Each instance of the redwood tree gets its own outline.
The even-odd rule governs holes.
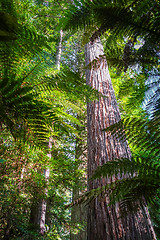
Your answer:
[[[104,95],[97,101],[88,103],[87,112],[88,116],[87,117],[88,121],[87,125],[88,129],[88,179],[92,176],[97,167],[103,165],[108,161],[112,161],[116,158],[131,158],[131,153],[126,140],[122,142],[123,141],[118,140],[109,134],[103,131],[103,129],[119,121],[120,119],[120,115],[109,73],[106,59],[104,55],[103,47],[99,38],[93,41],[86,44],[85,55],[86,53],[86,65],[90,65],[86,71],[86,78],[87,84],[98,90],[98,91]],[[147,208],[144,203],[143,210],[138,210],[136,214],[130,214],[122,219],[120,216],[120,211],[119,204],[109,207],[108,204],[109,201],[107,196],[100,196],[89,204],[88,221],[88,240],[103,240],[134,239],[138,240],[142,239],[147,240],[156,239],[156,237],[152,226]],[[116,180],[117,179],[104,179],[89,181],[88,186],[88,190],[94,189]]]

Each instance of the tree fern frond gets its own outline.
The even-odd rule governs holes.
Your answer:
[[[109,132],[112,134],[116,137],[122,140],[127,138],[128,141],[133,145],[143,149],[143,147],[146,151],[150,151],[151,154],[159,155],[160,154],[159,147],[159,139],[160,133],[156,126],[153,126],[155,125],[151,123],[155,121],[152,118],[149,122],[144,119],[140,119],[136,118],[128,117],[111,126],[106,129],[103,130]]]
[[[132,158],[131,160],[127,159],[116,159],[105,164],[97,168],[91,180],[98,178],[105,177],[109,178],[109,177],[113,176],[117,177],[120,176],[122,177],[127,174],[132,177],[138,174],[138,176],[143,177],[148,175],[148,177],[153,174],[154,174],[156,179],[158,179],[160,176],[160,165],[159,163],[152,160],[148,154],[148,156],[142,155],[143,156],[140,155],[133,157]]]
[[[90,180],[103,177],[110,177],[115,176],[113,182],[104,186],[94,189],[83,194],[77,199],[70,204],[69,207],[75,205],[83,203],[87,204],[91,201],[98,197],[102,198],[105,196],[109,197],[110,201],[109,202],[109,206],[118,202],[120,203],[120,208],[122,215],[130,212],[137,211],[137,208],[143,207],[144,201],[144,197],[147,203],[153,203],[155,198],[158,194],[157,190],[159,189],[160,185],[160,166],[159,162],[155,163],[151,158],[149,162],[147,159],[138,157],[131,160],[127,159],[119,159],[109,162],[102,166],[98,168],[93,176]],[[123,177],[126,173],[128,177],[116,180],[116,176]]]
[[[74,1],[74,4],[69,5],[69,7],[65,13],[65,16],[60,23],[60,27],[64,29],[65,30],[67,29],[76,30],[79,28],[83,29],[93,20],[92,17],[92,11],[90,6],[94,4],[92,2],[81,0],[83,1]]]
[[[63,25],[62,28],[67,29],[77,30],[78,28],[85,29],[93,29],[93,34],[89,33],[90,41],[92,41],[103,34],[108,30],[110,34],[110,38],[115,39],[121,39],[124,43],[124,36],[129,39],[129,40],[124,49],[123,56],[115,54],[113,56],[113,52],[107,51],[108,60],[112,64],[122,69],[123,64],[126,71],[128,67],[136,64],[140,64],[144,67],[150,64],[158,65],[158,57],[155,50],[156,48],[158,52],[158,43],[157,39],[159,38],[159,25],[158,4],[153,1],[148,0],[144,2],[132,1],[127,2],[125,1],[80,1],[78,4],[76,0],[71,6],[65,13],[65,17],[62,21]],[[143,46],[136,51],[134,47],[134,43],[139,36],[144,42]],[[130,42],[130,54],[128,54],[126,59],[125,49],[129,45]],[[107,43],[107,47],[111,46]]]
[[[55,88],[60,89],[60,90],[65,92],[70,96],[73,101],[79,99],[83,100],[90,101],[97,99],[100,95],[97,90],[94,89],[87,85],[86,86],[85,80],[78,72],[74,72],[68,68],[65,68],[53,76],[43,77],[43,83],[50,88]]]
[[[108,29],[112,29],[112,33],[113,32],[117,34],[121,34],[130,36],[135,33],[141,34],[145,34],[149,33],[155,37],[159,36],[158,27],[157,23],[158,19],[156,18],[152,19],[150,14],[151,14],[153,10],[157,9],[158,6],[152,2],[152,7],[148,5],[145,5],[145,12],[148,8],[148,15],[143,15],[140,9],[144,9],[144,4],[137,1],[132,2],[120,1],[89,1],[85,1],[81,1],[78,5],[74,4],[70,8],[66,13],[64,24],[65,28],[69,28],[76,29],[81,26],[84,27],[89,24],[92,25],[93,23],[93,15],[94,17],[94,21],[99,25],[101,24],[100,28],[93,34],[92,38],[98,37]],[[135,8],[139,10],[138,15],[134,12]],[[156,28],[156,31],[153,27],[153,24]],[[132,9],[131,7],[132,4]]]
[[[112,191],[110,195],[110,205],[117,203],[115,202],[120,202],[120,207],[122,212],[133,211],[135,211],[135,206],[144,208],[143,207],[144,202],[144,198],[147,203],[153,203],[154,200],[157,195],[157,191],[159,188],[159,183],[160,185],[159,179],[155,179],[153,183],[154,175],[149,178],[150,179],[147,178],[135,177],[131,179],[125,179],[122,181],[116,183],[115,188],[111,189]]]
[[[19,26],[19,25],[17,21],[16,17],[15,17],[12,15],[3,11],[0,11],[0,41],[8,41],[15,40],[17,39],[17,35],[16,34],[18,30]]]

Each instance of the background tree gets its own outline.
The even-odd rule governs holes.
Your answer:
[[[36,203],[38,206],[38,199],[44,199],[46,184],[44,180],[43,170],[48,167],[52,170],[50,183],[48,187],[48,198],[51,202],[52,207],[51,212],[52,220],[48,222],[50,230],[45,237],[58,237],[58,232],[61,232],[61,237],[66,239],[67,235],[69,236],[69,218],[65,216],[64,203],[70,199],[65,193],[66,189],[72,189],[72,178],[74,178],[70,172],[75,168],[73,162],[70,158],[70,147],[69,142],[73,142],[77,133],[73,124],[81,124],[70,112],[80,111],[80,108],[74,104],[85,100],[85,96],[81,92],[82,88],[88,97],[93,91],[84,85],[84,80],[76,73],[68,69],[56,75],[53,68],[55,59],[54,53],[56,50],[53,43],[49,46],[46,42],[46,37],[41,29],[37,33],[37,21],[35,26],[33,23],[34,15],[38,7],[35,3],[28,2],[24,3],[18,1],[18,5],[14,5],[19,13],[20,30],[15,33],[19,36],[15,42],[5,41],[1,44],[1,49],[2,53],[1,64],[2,69],[1,74],[1,108],[2,106],[1,119],[2,152],[1,156],[4,160],[1,166],[2,188],[2,230],[1,235],[7,239],[13,238],[38,239],[40,237],[36,230],[38,226],[29,224],[32,207]],[[52,160],[47,158],[47,138],[54,135],[59,147],[57,152],[54,147]],[[7,177],[5,174],[6,168],[10,169],[14,168],[14,160],[16,163],[16,170],[12,176],[7,169]],[[17,153],[20,148],[20,159],[24,162],[18,161],[13,152]],[[54,121],[54,132],[49,131]],[[24,7],[28,10],[29,16],[25,14]],[[8,179],[13,179],[15,184],[10,183]],[[77,92],[77,97],[73,91],[73,86]],[[25,218],[24,224],[22,224],[21,218]],[[29,151],[29,159],[27,156],[26,151]],[[22,28],[22,21],[26,23]],[[7,208],[12,209],[12,211],[7,211]],[[6,147],[10,145],[8,152]],[[13,13],[11,7],[9,12]],[[21,210],[17,211],[19,205]],[[29,9],[33,10],[32,15]],[[8,190],[10,194],[6,194]],[[20,187],[17,183],[20,182]]]

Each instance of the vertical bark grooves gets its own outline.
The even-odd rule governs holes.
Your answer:
[[[104,56],[103,47],[99,39],[98,39],[93,42],[88,43],[85,50],[86,58],[86,65],[91,64],[91,68],[86,70],[86,78],[87,84],[101,92],[105,97],[93,102],[88,103],[87,110],[88,145],[88,178],[90,178],[97,167],[116,158],[131,158],[131,153],[127,143],[116,139],[107,133],[101,130],[119,121],[120,119],[120,114],[116,100],[110,77],[106,60]],[[108,198],[100,196],[94,201],[90,203],[88,214],[88,240],[146,240],[156,239],[152,225],[149,216],[147,208],[143,211],[139,211],[134,215],[130,215],[122,219],[119,218],[119,205],[117,204],[113,207],[107,207]],[[114,179],[104,179],[100,180],[90,181],[88,185],[89,190],[96,188]],[[95,65],[92,61],[96,59]]]

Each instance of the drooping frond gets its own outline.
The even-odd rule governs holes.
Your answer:
[[[116,202],[120,202],[120,207],[122,215],[128,212],[132,211],[136,211],[138,207],[143,207],[144,196],[147,203],[153,203],[154,200],[158,193],[158,190],[160,186],[160,165],[158,161],[156,162],[152,160],[152,158],[148,159],[144,154],[144,156],[132,158],[132,160],[126,159],[115,159],[114,161],[108,162],[102,166],[98,167],[93,176],[90,180],[91,181],[98,178],[105,177],[113,177],[114,180],[110,184],[94,189],[83,194],[77,199],[70,204],[69,207],[78,204],[84,203],[88,204],[91,200],[92,201],[98,197],[102,198],[105,196],[110,198],[109,205],[115,204]],[[121,179],[118,178],[121,177]]]
[[[89,23],[94,23],[92,22],[91,22],[92,16],[92,10],[91,5],[92,7],[92,3],[91,1],[87,1],[83,0],[81,1],[73,1],[73,4],[70,4],[66,12],[65,11],[65,16],[63,17],[61,22],[60,23],[62,29],[63,27],[63,30],[69,29],[72,30],[76,30],[79,28],[84,29]]]
[[[138,63],[144,66],[149,64],[153,64],[157,65],[158,61],[158,57],[157,53],[159,44],[158,40],[159,38],[159,7],[157,2],[148,0],[139,2],[140,1],[100,1],[95,0],[93,1],[85,0],[83,1],[74,1],[74,3],[69,6],[65,13],[65,15],[60,24],[63,29],[77,30],[79,28],[85,30],[85,34],[86,36],[88,31],[88,40],[92,41],[103,34],[107,31],[109,32],[109,37],[106,38],[106,49],[110,48],[112,51],[107,50],[107,57],[110,63],[122,68],[124,67],[126,71],[128,67]],[[116,51],[113,52],[113,48],[110,47],[109,41],[115,41],[115,39],[118,39],[117,46],[120,40],[124,42],[124,37],[128,39],[128,43],[124,47],[124,51],[120,53]],[[134,46],[138,38],[143,39],[143,45],[137,51]]]
[[[88,25],[97,24],[98,30],[93,34],[92,38],[99,36],[107,30],[110,29],[115,33],[119,34],[123,33],[123,37],[127,34],[129,36],[136,34],[149,34],[157,38],[159,36],[158,25],[158,8],[158,4],[153,1],[152,2],[148,1],[143,2],[133,1],[107,1],[95,0],[91,1],[87,0],[81,1],[74,1],[66,12],[65,16],[63,20],[63,28],[71,29],[84,28]],[[152,13],[156,14],[152,17]]]
[[[60,90],[61,91],[66,92],[67,95],[70,100],[74,102],[74,101],[78,100],[78,99],[82,101],[82,100],[88,102],[86,101],[91,101],[96,99],[100,96],[100,92],[99,94],[98,91],[87,85],[85,80],[83,76],[82,75],[81,77],[79,72],[75,72],[67,67],[64,67],[61,71],[54,75],[48,76],[44,76],[42,80],[44,84],[42,87],[46,86],[46,89],[49,89],[49,87],[53,87]]]
[[[128,117],[124,119],[113,125],[104,130],[109,132],[116,137],[122,140],[127,139],[135,148],[135,146],[149,152],[154,155],[157,156],[160,154],[160,150],[159,145],[160,135],[159,126],[155,123],[154,122],[154,118],[149,121],[147,121],[144,119]]]
[[[159,165],[158,160],[156,161],[152,161],[152,158],[149,157],[149,154],[139,155],[132,157],[132,160],[121,158],[123,159],[116,159],[112,161],[108,162],[102,166],[98,167],[95,172],[93,177],[90,179],[94,179],[104,177],[118,176],[122,177],[125,175],[131,177],[137,176],[140,177],[147,177],[147,175],[151,175],[150,176],[154,175],[156,180],[157,178],[158,180],[160,173],[160,163]]]
[[[37,139],[42,140],[46,139],[48,130],[44,127],[45,125],[45,115],[48,109],[42,102],[36,100],[33,91],[32,87],[28,86],[24,84],[23,79],[16,79],[16,75],[6,75],[1,79],[0,84],[0,91],[1,99],[0,104],[1,110],[0,114],[1,122],[6,125],[16,139],[23,138],[33,131],[36,135]]]
[[[114,176],[114,179],[117,179],[118,176],[122,179],[113,181],[110,187],[110,204],[114,204],[119,201],[121,205],[121,209],[124,211],[126,209],[134,210],[134,206],[140,206],[143,201],[143,197],[145,197],[145,200],[149,203],[153,202],[159,188],[160,184],[160,166],[158,158],[156,162],[150,155],[142,155],[133,156],[131,160],[127,159],[116,159],[113,161],[109,162],[102,166],[97,168],[95,173],[92,178],[93,179],[109,176],[110,177]]]

